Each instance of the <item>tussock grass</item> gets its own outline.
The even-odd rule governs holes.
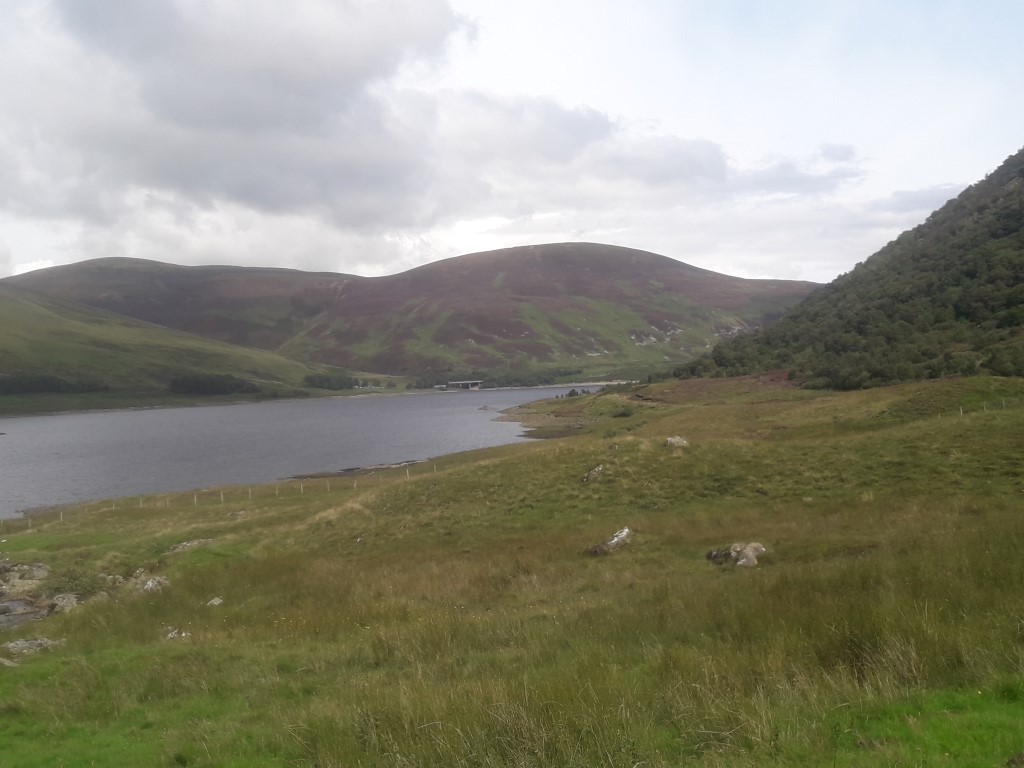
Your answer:
[[[644,393],[642,425],[607,438],[600,423],[578,438],[496,449],[358,478],[307,481],[304,487],[241,489],[166,497],[38,520],[34,530],[9,536],[7,556],[81,570],[150,569],[172,583],[161,593],[116,592],[75,612],[7,634],[67,638],[65,647],[0,669],[0,733],[16,765],[48,765],[77,753],[99,765],[518,766],[581,765],[999,765],[1024,748],[1024,726],[1016,715],[1024,688],[1024,583],[1021,446],[1024,423],[1020,382],[977,379],[831,396],[727,381],[719,393],[670,386]],[[716,568],[702,558],[709,548],[756,538],[769,548],[757,569]],[[606,558],[585,557],[583,551],[624,525],[635,530],[631,546]],[[993,385],[1006,408],[960,408],[960,402],[990,403]],[[669,449],[665,436],[686,434],[690,448]],[[169,553],[175,543],[203,538],[210,544]],[[605,470],[592,482],[580,478],[599,463]],[[170,627],[190,633],[184,639],[164,640]],[[610,410],[598,396],[583,409]]]

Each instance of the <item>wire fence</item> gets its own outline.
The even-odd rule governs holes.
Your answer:
[[[272,499],[293,500],[304,498],[312,500],[329,495],[347,494],[439,472],[437,464],[415,462],[403,465],[384,467],[345,474],[288,479],[276,483],[212,488],[165,494],[122,497],[29,510],[14,518],[0,518],[0,553],[5,535],[36,530],[58,523],[79,515],[118,510],[193,509],[221,509],[237,516],[246,515],[245,505],[255,503],[264,503]]]

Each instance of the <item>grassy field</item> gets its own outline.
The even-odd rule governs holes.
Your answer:
[[[51,565],[41,592],[107,593],[70,613],[3,633],[3,642],[21,637],[63,638],[64,646],[0,665],[0,763],[21,766],[88,765],[298,766],[1001,766],[1024,749],[1024,382],[974,377],[845,394],[813,393],[765,379],[677,382],[545,404],[532,416],[541,423],[560,422],[573,437],[471,453],[378,473],[95,503],[3,525],[0,549],[11,562]],[[708,549],[755,539],[768,547],[757,568],[715,567],[703,558]],[[170,580],[160,592],[108,587],[98,574],[129,577],[140,568]],[[583,553],[625,525],[635,531],[630,546],[602,558]],[[665,445],[673,434],[687,438],[685,449]],[[585,484],[580,478],[600,464],[603,472]],[[174,545],[209,540],[179,552]]]

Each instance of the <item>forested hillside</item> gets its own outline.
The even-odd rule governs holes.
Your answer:
[[[989,372],[1000,375],[1024,375],[1024,208],[1024,149],[1006,160],[997,170],[931,215],[925,223],[905,233],[851,271],[810,295],[772,327],[719,344],[711,354],[674,370],[678,377],[747,373],[786,368],[809,385],[848,389],[958,373]]]

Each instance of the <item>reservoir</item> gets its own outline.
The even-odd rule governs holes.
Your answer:
[[[422,460],[446,454],[524,441],[524,430],[519,423],[496,421],[499,410],[566,393],[571,387],[537,388],[314,399],[200,407],[70,413],[0,419],[0,518],[12,518],[25,509],[116,497],[177,492],[223,485],[268,483],[298,475],[334,472],[351,468]]]

